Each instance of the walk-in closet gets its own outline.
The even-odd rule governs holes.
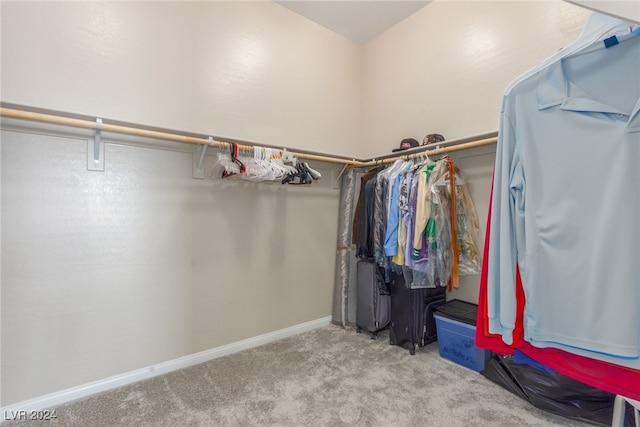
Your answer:
[[[311,426],[512,426],[640,425],[640,307],[638,158],[640,139],[640,3],[636,0],[610,1],[247,1],[25,2],[0,0],[0,100],[1,274],[0,424],[80,426],[244,426],[248,425]],[[411,299],[412,339],[399,338],[400,289]],[[365,275],[372,284],[376,321],[365,327],[362,285]],[[456,310],[468,318],[460,324],[450,314]]]

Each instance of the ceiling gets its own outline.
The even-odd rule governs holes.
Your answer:
[[[347,1],[337,0],[276,0],[275,2],[294,12],[307,18],[316,23],[358,43],[365,44],[398,23],[427,5],[431,1],[407,0],[351,0]]]

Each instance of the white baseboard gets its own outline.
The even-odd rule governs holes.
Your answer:
[[[329,316],[251,338],[197,353],[111,377],[64,390],[7,406],[2,408],[0,423],[7,419],[6,414],[17,414],[34,411],[50,410],[58,406],[96,394],[167,373],[202,363],[224,356],[272,342],[328,325],[331,321],[331,316]]]

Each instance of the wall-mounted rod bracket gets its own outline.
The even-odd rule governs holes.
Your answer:
[[[338,174],[334,181],[333,189],[339,189],[340,187],[340,180],[345,171],[349,165],[347,164],[346,163]]]
[[[214,142],[213,137],[209,136],[209,145],[203,144],[197,146],[196,150],[193,155],[193,179],[204,179],[204,174],[203,167],[204,161],[208,146],[214,146]]]
[[[104,171],[105,167],[104,160],[104,144],[102,140],[102,118],[96,118],[96,126],[94,132],[94,136],[93,140],[87,140],[87,169],[91,171]]]

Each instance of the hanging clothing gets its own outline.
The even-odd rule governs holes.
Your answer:
[[[412,288],[429,288],[448,285],[453,265],[452,238],[456,239],[456,245],[465,246],[466,274],[479,273],[479,258],[466,255],[480,252],[477,247],[471,248],[477,241],[478,226],[468,226],[467,218],[477,221],[477,214],[460,171],[456,171],[454,175],[459,177],[454,187],[458,189],[455,193],[456,218],[463,219],[456,238],[451,227],[452,201],[450,185],[441,185],[449,172],[447,159],[434,162],[430,160],[417,164],[399,159],[389,168],[367,173],[362,177],[360,197],[356,209],[353,228],[358,234],[352,239],[356,243],[358,257],[373,257],[389,278],[391,272],[404,272],[407,285]],[[424,218],[418,224],[416,219],[420,216]],[[415,246],[419,240],[419,249]]]
[[[407,227],[407,221],[411,221],[408,215],[410,208],[409,202],[410,190],[413,175],[413,171],[409,170],[406,173],[401,175],[401,181],[398,202],[399,215],[398,234],[396,255],[393,256],[392,261],[395,264],[401,266],[405,266],[406,260],[405,256],[408,232]]]
[[[400,196],[402,180],[405,173],[410,165],[410,162],[403,162],[392,172],[388,176],[388,185],[390,188],[389,195],[389,199],[387,203],[387,222],[384,243],[384,252],[387,257],[397,255],[399,249],[398,240],[398,236],[400,224]]]
[[[365,205],[366,201],[365,192],[366,183],[377,175],[384,167],[378,167],[371,170],[361,177],[360,180],[359,197],[358,197],[354,213],[352,228],[352,243],[358,245],[361,241],[358,239],[362,236],[365,241],[368,234],[366,210]]]
[[[475,340],[476,345],[499,354],[514,354],[517,349],[541,364],[571,378],[602,390],[640,400],[640,370],[635,370],[577,355],[562,350],[551,348],[537,348],[524,340],[523,319],[525,297],[519,272],[516,267],[516,294],[517,306],[515,326],[512,339],[513,343],[511,346],[505,344],[500,335],[492,335],[488,333],[487,302],[487,295],[489,244],[491,234],[492,192],[490,198],[482,265],[480,280]]]
[[[640,356],[640,268],[637,261],[640,251],[640,190],[640,169],[636,168],[640,157],[640,37],[632,37],[608,48],[600,41],[585,53],[557,61],[520,82],[503,100],[493,191],[488,273],[487,306],[490,333],[502,335],[505,344],[511,344],[516,316],[516,266],[519,267],[526,299],[524,314],[524,339],[537,347],[552,347],[587,352],[591,357],[606,360],[618,359],[620,364],[633,365]],[[616,165],[605,172],[591,166],[603,164],[603,153],[607,163]],[[575,162],[567,160],[578,156]]]
[[[457,203],[461,208],[457,210],[458,243],[459,251],[459,266],[461,275],[477,273],[480,262],[479,246],[477,239],[479,232],[479,219],[469,191],[467,185],[458,185],[457,199]]]
[[[359,218],[359,222],[353,227],[358,229],[358,237],[356,242],[356,256],[359,258],[373,258],[374,254],[374,247],[373,243],[374,235],[374,225],[373,221],[375,210],[375,191],[377,180],[377,174],[374,174],[371,178],[367,180],[364,186],[366,190],[361,194],[362,202],[361,214]],[[360,205],[360,198],[358,203]]]
[[[387,175],[398,165],[398,160],[393,166],[380,172],[377,176],[375,191],[373,222],[373,252],[377,263],[384,269],[385,273],[386,279],[390,279],[389,272],[390,268],[390,264],[384,252],[384,239],[386,230],[387,214],[388,216],[386,200],[388,192],[388,180]]]

